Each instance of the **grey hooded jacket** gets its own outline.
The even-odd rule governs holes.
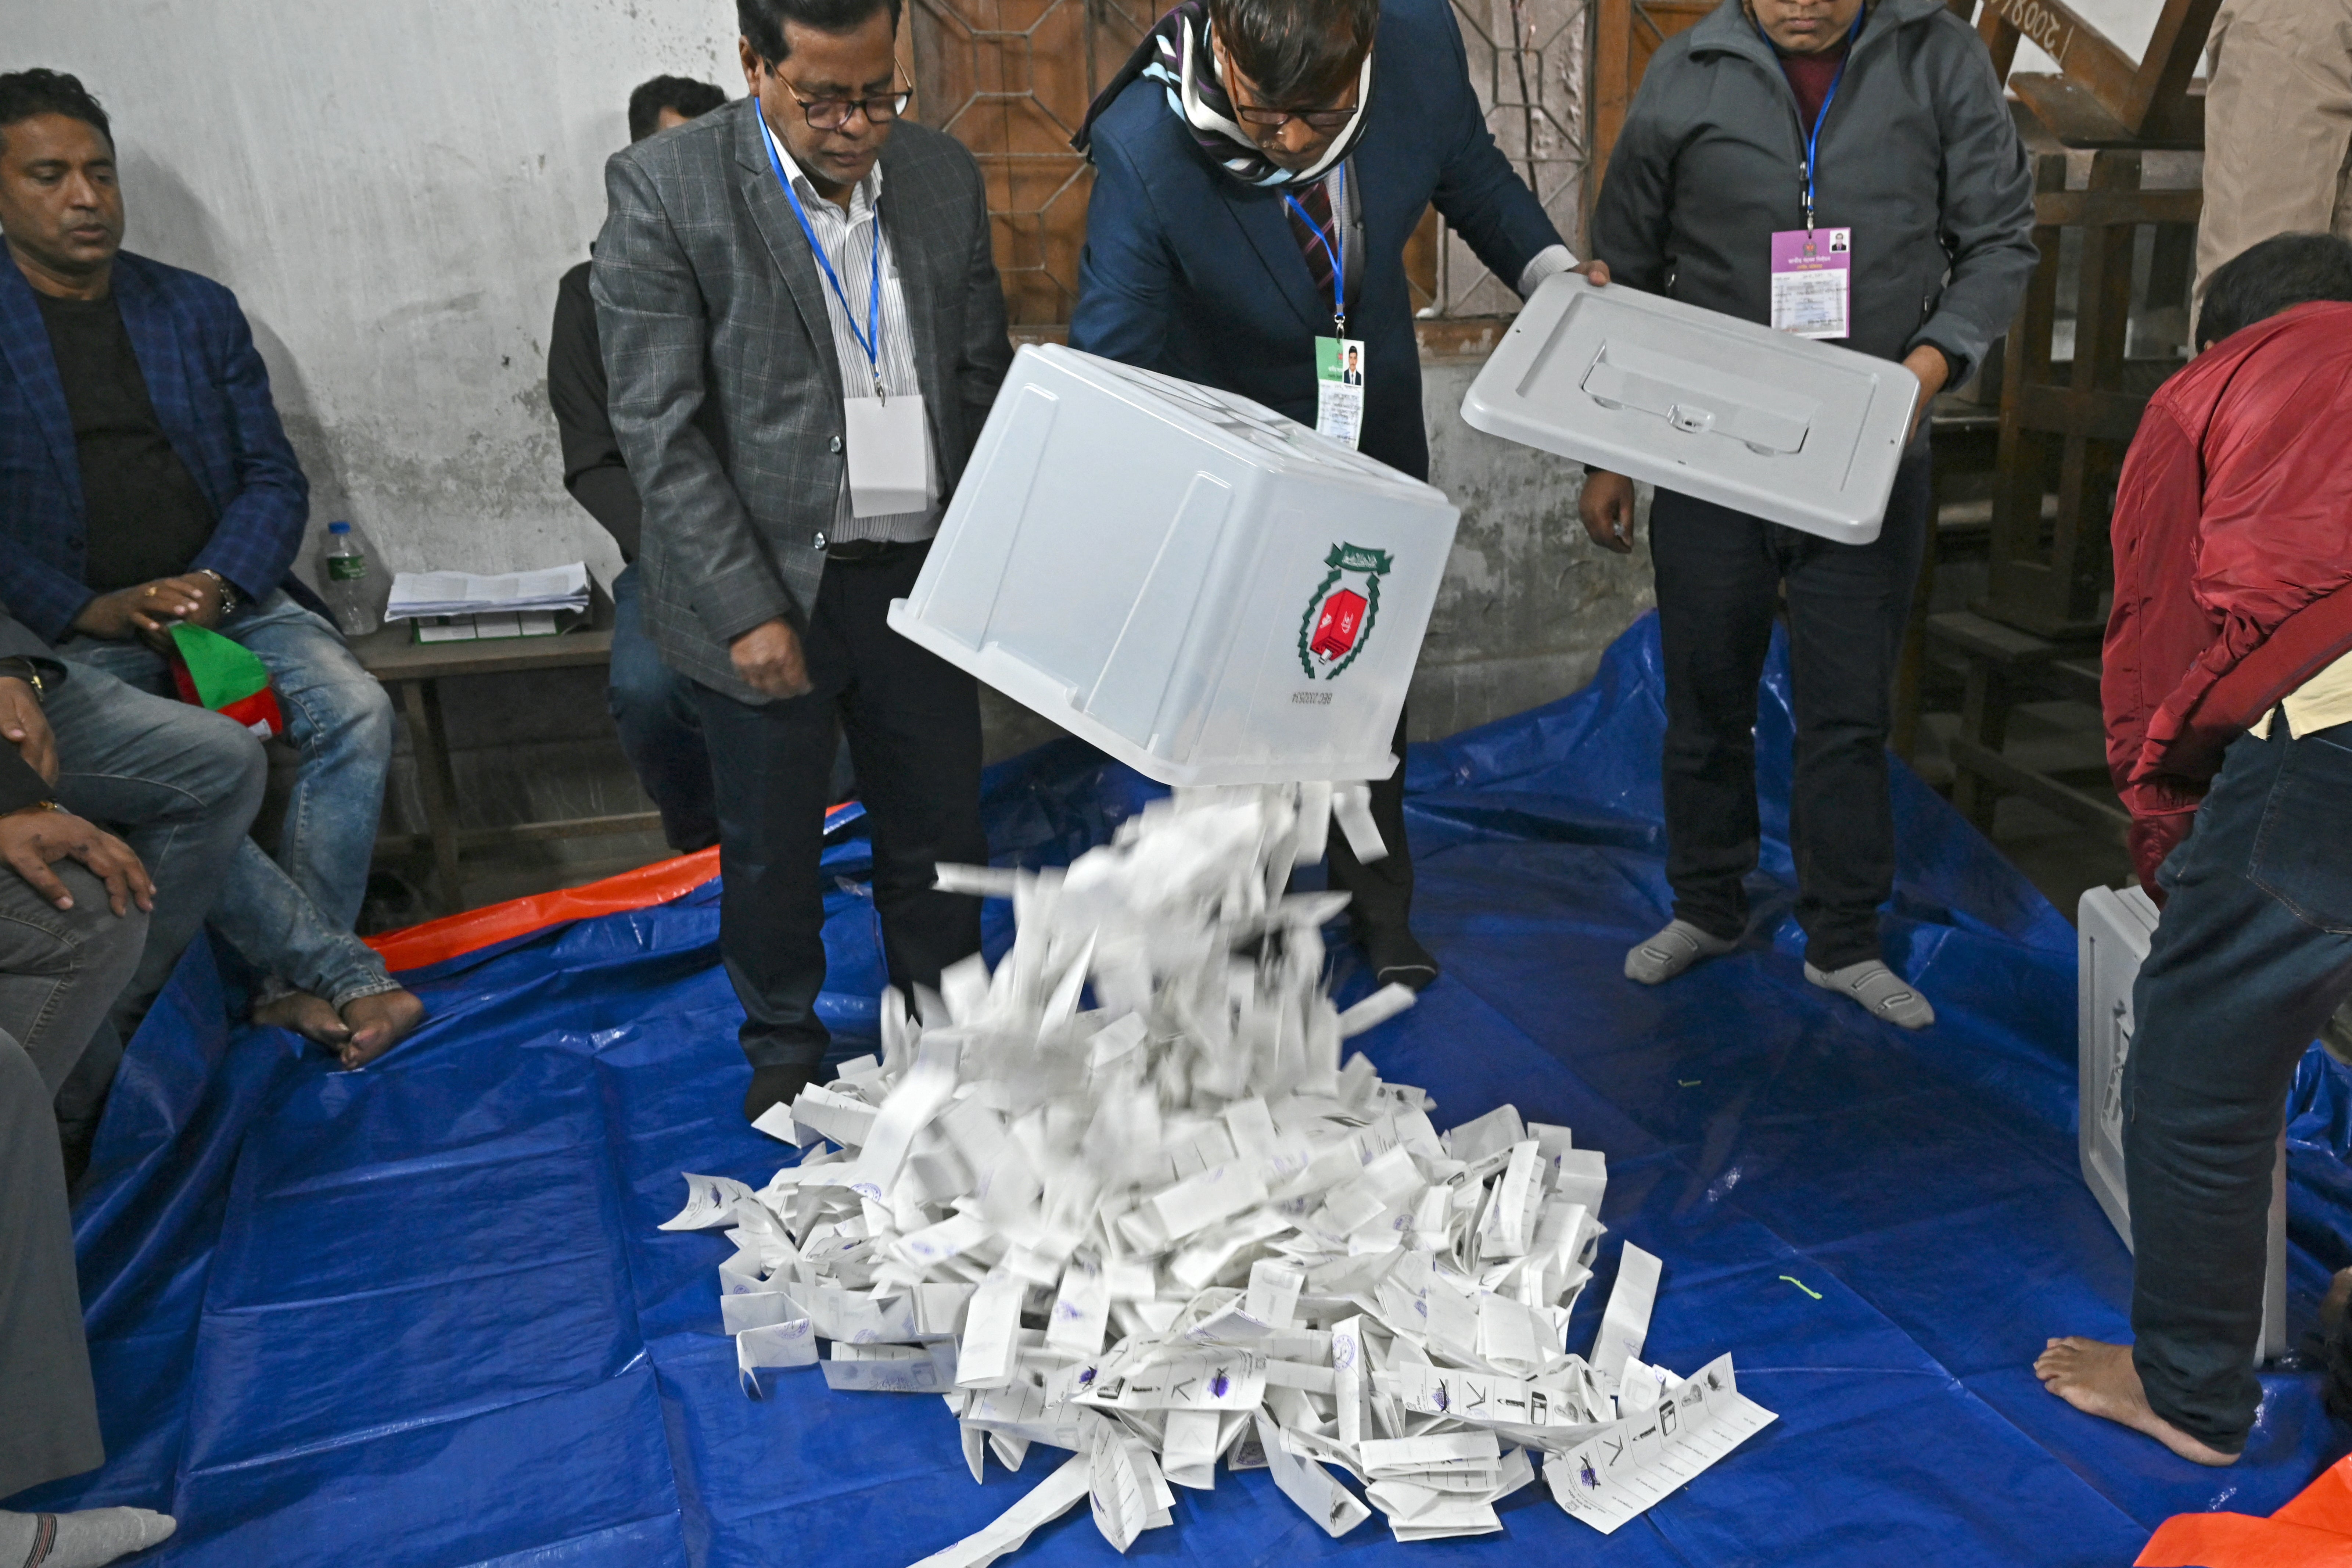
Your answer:
[[[2026,159],[1983,43],[1941,0],[1877,0],[1870,7],[1821,130],[1816,180],[1816,226],[1853,229],[1853,332],[1849,347],[1895,359],[1922,343],[1934,344],[1950,363],[1956,385],[2010,323],[2035,263],[2032,191]],[[1734,0],[1662,47],[1649,65],[1612,156],[1591,224],[1591,245],[1617,282],[1758,322],[1769,322],[1769,236],[1802,226],[1805,134],[1798,104],[1772,47]]]

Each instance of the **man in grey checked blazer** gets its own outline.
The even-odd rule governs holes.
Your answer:
[[[817,1070],[829,1038],[814,1007],[825,976],[819,858],[836,723],[846,737],[873,830],[875,901],[891,983],[936,986],[940,968],[979,948],[978,902],[932,889],[934,865],[986,859],[977,803],[982,738],[973,681],[886,628],[887,602],[908,592],[1011,357],[982,178],[970,154],[950,137],[898,118],[905,101],[894,58],[899,0],[737,0],[749,99],[618,153],[607,165],[609,209],[592,271],[614,429],[646,507],[641,554],[649,624],[665,660],[690,679],[709,745],[721,837],[721,953],[747,1016],[740,1037],[754,1070],[746,1117],[793,1098]],[[917,511],[860,518],[846,491],[849,398],[871,397],[878,382],[892,399],[921,396],[928,453],[898,458],[929,462],[935,499]]]

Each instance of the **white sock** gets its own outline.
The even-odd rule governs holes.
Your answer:
[[[171,1516],[142,1509],[117,1507],[47,1515],[0,1511],[0,1566],[18,1568],[98,1568],[162,1542],[174,1531],[177,1523]]]
[[[1928,1001],[1879,960],[1869,960],[1827,973],[1808,963],[1804,966],[1806,980],[1818,986],[1847,994],[1877,1017],[1907,1029],[1923,1029],[1935,1024],[1935,1014]]]

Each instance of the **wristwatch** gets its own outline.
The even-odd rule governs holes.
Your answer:
[[[25,681],[32,688],[37,702],[46,704],[46,680],[36,663],[29,658],[21,657],[0,658],[0,679],[13,679]]]
[[[221,601],[220,615],[224,620],[236,609],[241,601],[235,585],[217,570],[207,568],[199,570],[195,574],[211,578],[217,587]]]

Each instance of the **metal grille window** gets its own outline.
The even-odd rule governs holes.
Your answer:
[[[1497,143],[1544,205],[1568,243],[1581,255],[1587,152],[1589,62],[1592,12],[1589,0],[1454,0],[1453,10],[1462,30],[1471,77]],[[1433,216],[1424,223],[1432,264],[1427,275],[1414,279],[1423,317],[1440,318],[1511,314],[1519,308],[1513,280],[1497,279],[1483,267],[1467,245]]]

